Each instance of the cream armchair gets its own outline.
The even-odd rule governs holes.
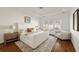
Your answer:
[[[53,30],[54,31],[50,31],[50,34],[60,39],[65,40],[71,39],[71,35],[70,32],[65,31],[61,30],[62,31],[57,32]]]

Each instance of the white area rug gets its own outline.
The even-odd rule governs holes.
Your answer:
[[[50,36],[49,35],[49,39],[48,39],[36,48],[34,49],[33,49],[21,41],[18,41],[14,43],[24,52],[51,52],[52,49],[57,39],[57,38]]]

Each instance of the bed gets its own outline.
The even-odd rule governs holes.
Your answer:
[[[48,39],[49,35],[49,31],[36,31],[38,32],[26,33],[28,34],[24,33],[21,33],[20,38],[21,42],[22,41],[26,44],[33,49],[35,49],[37,47],[46,40]]]

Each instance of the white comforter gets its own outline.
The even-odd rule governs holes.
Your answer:
[[[38,32],[37,32],[26,35],[23,33],[21,34],[20,39],[22,41],[29,46],[34,49],[35,48],[37,47],[47,39],[48,39],[49,33],[48,31],[40,31]]]

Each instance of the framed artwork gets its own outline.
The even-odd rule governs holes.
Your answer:
[[[25,24],[26,23],[30,23],[31,21],[31,17],[25,16],[24,19]]]

